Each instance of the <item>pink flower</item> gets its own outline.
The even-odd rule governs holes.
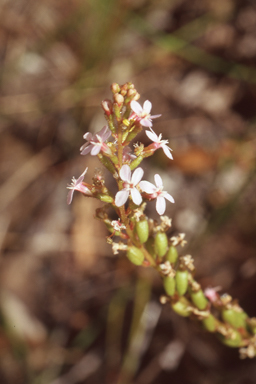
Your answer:
[[[153,184],[147,181],[141,181],[139,186],[142,190],[143,191],[147,193],[151,199],[155,199],[156,197],[156,211],[157,211],[159,215],[163,215],[166,209],[166,204],[165,199],[166,199],[171,202],[174,203],[174,199],[173,198],[170,194],[165,191],[163,191],[163,184],[160,175],[156,174],[155,175],[154,177],[156,186]]]
[[[81,155],[85,155],[89,153],[90,152],[92,156],[98,155],[101,151],[111,155],[111,151],[110,149],[105,142],[110,136],[111,135],[111,131],[109,130],[108,126],[104,126],[98,133],[94,134],[88,132],[84,134],[83,138],[87,140],[88,142],[83,145],[80,149],[81,153]]]
[[[155,143],[151,145],[153,145],[155,149],[155,150],[161,148],[162,148],[165,154],[169,159],[173,159],[171,152],[170,152],[171,150],[172,149],[167,146],[168,142],[168,140],[161,140],[162,136],[162,134],[161,133],[158,137],[157,135],[152,129],[151,127],[150,130],[151,131],[146,131],[146,134],[149,138],[151,140]]]
[[[81,192],[87,195],[91,196],[92,194],[90,190],[83,184],[84,177],[88,169],[87,167],[85,170],[78,179],[72,178],[71,185],[67,185],[69,186],[66,188],[70,189],[70,190],[67,197],[67,204],[71,204],[73,197],[74,191],[76,190]]]
[[[137,168],[133,173],[133,175],[131,175],[131,170],[129,166],[127,165],[123,165],[120,171],[120,177],[123,181],[123,186],[124,188],[116,194],[115,201],[116,206],[119,207],[125,204],[130,194],[133,201],[136,205],[140,205],[142,201],[142,198],[140,193],[136,187],[137,184],[139,183],[143,176],[144,172],[142,168]]]
[[[219,294],[217,292],[221,290],[221,288],[222,287],[218,286],[213,288],[211,287],[209,287],[204,290],[204,293],[207,298],[213,303],[219,300]]]
[[[131,108],[133,111],[132,116],[131,114],[130,119],[133,119],[140,122],[141,125],[146,127],[150,127],[152,126],[152,122],[151,120],[161,116],[161,114],[159,115],[150,115],[152,104],[149,100],[146,100],[143,105],[143,109],[141,106],[137,101],[133,100],[132,100],[130,104]]]

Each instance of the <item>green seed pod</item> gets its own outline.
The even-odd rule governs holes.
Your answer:
[[[168,296],[173,296],[175,292],[176,283],[175,278],[170,276],[167,276],[163,278],[163,284],[166,292]]]
[[[208,301],[204,295],[203,291],[201,290],[200,290],[196,292],[191,291],[191,297],[192,301],[196,307],[200,310],[204,310],[206,307],[208,303]]]
[[[176,285],[177,291],[180,296],[182,296],[186,293],[188,286],[188,271],[186,270],[183,271],[179,270],[176,273],[175,280],[176,278]]]
[[[144,219],[146,220],[144,220],[137,222],[136,223],[135,228],[141,244],[145,243],[148,240],[149,232],[148,220]]]
[[[189,316],[191,312],[189,308],[188,310],[190,304],[189,303],[184,297],[182,297],[176,302],[171,304],[172,308],[175,312],[181,316],[186,317],[188,317]]]
[[[155,250],[158,256],[161,257],[162,257],[166,254],[168,246],[168,239],[166,233],[160,232],[158,232],[155,237]]]
[[[236,331],[235,330],[232,336],[234,337],[228,339],[222,336],[221,335],[221,339],[222,343],[230,347],[236,348],[242,346],[242,338],[240,333]]]
[[[171,264],[175,264],[178,258],[178,253],[176,247],[175,247],[171,245],[169,248],[168,252],[166,256],[166,260],[170,262]]]
[[[224,309],[222,312],[222,317],[225,322],[229,323],[232,327],[237,328],[246,328],[246,321],[247,315],[243,312],[238,312],[232,309]]]
[[[156,254],[154,246],[154,238],[152,237],[150,237],[147,241],[145,245],[147,250],[154,259],[156,259]]]
[[[140,265],[142,264],[144,260],[144,256],[142,251],[138,248],[134,246],[130,246],[127,252],[127,256],[130,261],[134,264],[136,265]]]
[[[112,203],[114,201],[112,197],[107,195],[98,195],[99,199],[104,202],[108,203]]]
[[[142,162],[143,158],[142,156],[139,156],[131,162],[130,167],[131,170],[135,169],[138,165]]]
[[[209,317],[202,320],[203,325],[207,331],[211,332],[215,332],[216,330],[216,322],[214,316],[210,314]]]
[[[110,160],[110,159],[105,156],[101,155],[103,154],[98,154],[98,157],[102,164],[113,174],[116,172],[115,168],[113,164]]]

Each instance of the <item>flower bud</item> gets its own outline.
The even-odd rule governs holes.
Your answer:
[[[113,201],[114,201],[112,197],[108,195],[98,195],[98,198],[102,201],[108,203],[113,203]]]
[[[119,107],[122,106],[122,105],[124,101],[124,97],[120,94],[116,93],[115,95],[114,93],[114,99],[116,103],[117,103]]]
[[[148,240],[149,232],[148,220],[144,219],[146,220],[144,220],[137,222],[136,223],[135,228],[141,244],[145,243]]]
[[[208,301],[204,295],[203,291],[201,289],[196,292],[191,291],[191,297],[192,301],[196,307],[200,310],[204,310],[207,306],[208,305]]]
[[[183,297],[182,297],[176,302],[171,304],[172,308],[175,312],[181,316],[186,317],[187,317],[190,315],[191,311],[189,308],[190,305],[188,301]]]
[[[168,246],[168,239],[166,233],[162,232],[158,232],[155,237],[155,250],[157,254],[159,257],[163,257],[166,254]]]
[[[206,318],[202,320],[203,325],[207,331],[211,332],[215,332],[216,330],[216,321],[213,315],[211,314],[210,313],[209,317]]]
[[[242,338],[240,333],[236,331],[234,331],[232,335],[233,336],[229,338],[225,338],[225,337],[221,335],[221,337],[220,337],[223,344],[227,345],[227,346],[236,348],[242,346]]]
[[[120,86],[116,83],[112,83],[111,88],[112,92],[115,93],[119,93],[120,91]]]
[[[103,100],[101,104],[103,109],[107,116],[109,116],[113,113],[112,102],[110,100],[106,99],[107,100]]]
[[[169,248],[168,252],[166,256],[166,260],[170,262],[171,264],[175,264],[178,258],[178,253],[176,247],[175,247],[171,245]]]
[[[122,84],[120,91],[121,95],[125,96],[127,92],[128,88],[128,84],[126,82],[123,86]]]
[[[175,278],[170,276],[167,276],[163,278],[163,284],[166,292],[168,296],[173,296],[175,292],[175,289],[176,285]]]
[[[177,291],[180,296],[182,296],[186,293],[188,286],[188,271],[186,270],[183,271],[179,270],[176,273],[175,280],[176,278],[176,285]]]
[[[137,265],[142,265],[142,264],[144,260],[144,256],[142,251],[138,248],[134,246],[132,246],[128,248],[127,255],[128,259],[134,264]]]
[[[240,312],[236,311],[233,309],[224,309],[222,312],[222,317],[224,321],[228,323],[233,327],[238,329],[239,328],[246,328],[246,321],[247,315],[246,316],[245,312]]]

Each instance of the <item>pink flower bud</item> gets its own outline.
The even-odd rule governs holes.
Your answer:
[[[113,113],[112,102],[110,100],[106,99],[107,100],[103,100],[101,104],[103,109],[107,116],[111,115]]]

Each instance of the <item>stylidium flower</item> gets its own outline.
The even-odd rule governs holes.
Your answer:
[[[91,196],[92,194],[90,190],[83,184],[84,177],[88,169],[88,166],[78,179],[72,178],[71,185],[67,185],[69,186],[66,188],[70,189],[70,190],[67,197],[67,204],[71,204],[73,197],[74,191],[76,190],[81,192],[87,195]]]
[[[157,134],[152,130],[154,129],[150,128],[150,131],[146,131],[146,134],[149,138],[151,140],[154,142],[152,145],[153,146],[155,150],[161,148],[162,148],[165,154],[169,159],[173,159],[173,157],[171,153],[171,148],[170,148],[166,145],[169,143],[168,140],[161,140],[162,136],[162,134],[161,133],[158,137]]]
[[[145,101],[142,108],[141,106],[137,101],[133,100],[132,100],[130,104],[131,108],[133,112],[130,118],[140,122],[141,125],[147,127],[152,127],[152,121],[150,120],[157,118],[161,116],[161,114],[157,115],[150,115],[150,114],[152,107],[152,103],[148,100]]]
[[[123,180],[123,189],[116,194],[115,201],[116,206],[119,207],[125,204],[130,194],[133,201],[136,205],[140,205],[142,201],[142,198],[140,193],[136,187],[137,185],[141,180],[143,176],[144,172],[142,168],[137,168],[133,173],[133,175],[131,175],[131,170],[129,166],[125,164],[122,167],[119,174],[121,179]]]
[[[173,198],[170,194],[165,191],[163,191],[163,183],[161,178],[159,174],[155,174],[154,178],[156,186],[153,184],[147,181],[141,181],[139,185],[142,190],[143,191],[147,193],[151,199],[155,199],[156,197],[156,211],[157,211],[159,215],[163,215],[166,209],[166,204],[165,199],[166,199],[171,202],[174,203],[174,199]]]
[[[105,142],[111,135],[111,131],[109,130],[108,126],[104,126],[98,133],[94,134],[88,132],[84,134],[83,138],[88,141],[88,142],[83,145],[80,149],[81,153],[81,155],[85,155],[89,153],[90,152],[92,156],[98,155],[101,151],[107,154],[111,155],[111,151],[110,149]]]

